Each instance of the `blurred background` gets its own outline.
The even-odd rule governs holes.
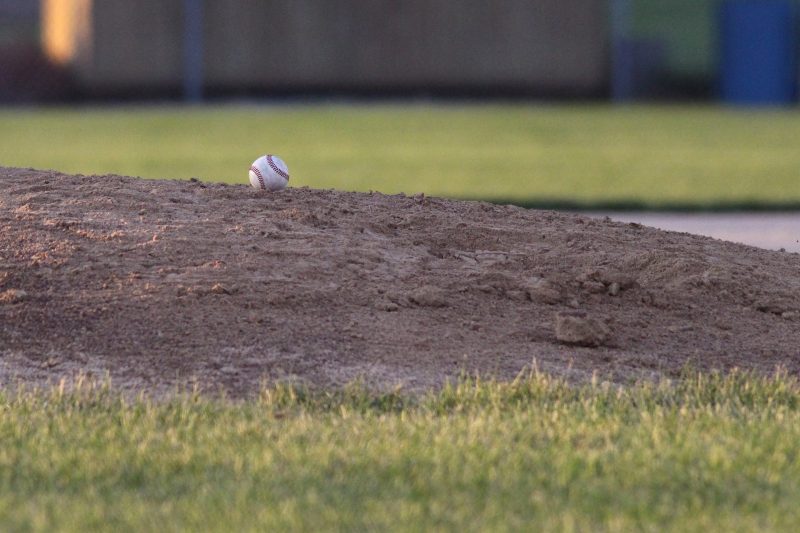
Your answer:
[[[753,211],[784,211],[783,233],[790,248],[795,230],[792,213],[800,206],[800,116],[797,111],[800,0],[502,0],[487,2],[444,0],[40,0],[0,0],[0,164],[77,172],[206,179],[245,184],[248,163],[266,151],[278,153],[290,164],[294,185],[433,194],[546,207],[592,210]]]
[[[21,102],[98,98],[175,98],[324,95],[527,97],[633,100],[721,99],[732,101],[746,100],[749,85],[751,103],[792,104],[798,93],[796,0],[502,0],[490,3],[447,0],[362,1],[150,0],[0,0],[0,48],[2,52],[3,100]]]

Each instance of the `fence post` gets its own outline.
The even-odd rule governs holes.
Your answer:
[[[610,4],[611,54],[611,97],[614,102],[623,102],[631,100],[633,96],[633,67],[629,44],[632,14],[631,0],[611,0]]]
[[[183,97],[188,102],[200,102],[203,97],[203,65],[204,61],[203,38],[203,0],[184,0],[183,57]]]

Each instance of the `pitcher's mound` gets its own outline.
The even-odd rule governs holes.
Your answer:
[[[583,381],[593,374],[619,381],[673,374],[688,365],[698,369],[741,367],[769,373],[781,365],[793,374],[800,370],[800,256],[569,214],[435,198],[299,189],[268,193],[241,186],[182,181],[155,181],[116,176],[75,176],[31,170],[0,168],[0,375],[5,383],[17,379],[42,382],[82,372],[102,376],[107,372],[118,386],[159,392],[194,380],[206,389],[223,388],[234,395],[253,393],[264,380],[292,379],[319,385],[336,385],[361,377],[371,386],[431,387],[465,370],[505,379],[534,363],[544,371]]]

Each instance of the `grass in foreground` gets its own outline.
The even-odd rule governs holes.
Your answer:
[[[800,390],[797,380],[781,375],[770,379],[737,373],[726,376],[700,375],[675,382],[618,389],[600,384],[575,387],[537,373],[509,384],[468,381],[418,399],[395,394],[372,395],[355,386],[340,392],[311,392],[285,387],[266,389],[258,400],[239,402],[185,395],[158,402],[142,399],[127,401],[107,388],[4,392],[0,398],[0,522],[5,530],[252,530],[298,529],[303,530],[502,530],[506,529],[728,531],[793,530],[800,519]]]
[[[800,152],[795,144],[800,135],[799,111],[746,111],[709,107],[643,107],[492,105],[395,105],[373,106],[314,105],[308,106],[146,107],[24,110],[0,110],[0,165],[24,166],[78,173],[115,173],[157,178],[196,178],[246,184],[249,162],[268,151],[282,155],[292,169],[292,185],[349,190],[418,193],[451,197],[512,201],[530,205],[551,205],[560,203],[699,206],[800,204]]]

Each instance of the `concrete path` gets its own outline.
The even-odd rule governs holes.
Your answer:
[[[782,248],[786,251],[800,253],[800,213],[795,212],[779,213],[703,213],[697,214],[679,213],[612,212],[614,213],[591,213],[592,216],[608,216],[614,220],[640,223],[644,225],[666,230],[697,234],[778,251]]]

